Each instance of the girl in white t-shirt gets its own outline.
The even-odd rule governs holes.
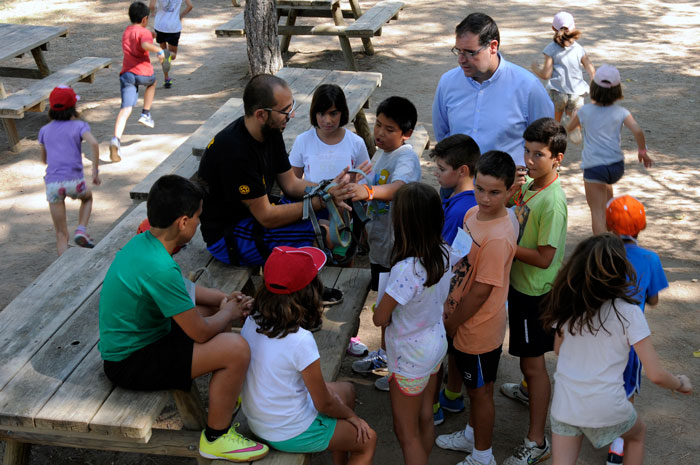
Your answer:
[[[242,392],[242,408],[247,418],[250,429],[274,448],[289,453],[310,453],[332,450],[334,465],[346,464],[368,465],[372,463],[377,441],[376,433],[354,413],[355,394],[352,384],[345,382],[325,383],[322,375],[319,351],[310,329],[321,325],[321,298],[323,286],[317,275],[326,260],[325,252],[313,247],[296,248],[281,246],[272,251],[264,266],[264,285],[257,293],[251,314],[245,322],[240,335],[249,343],[251,357]]]
[[[583,128],[584,145],[581,156],[586,198],[591,212],[593,234],[600,234],[606,231],[605,209],[608,201],[613,197],[613,184],[620,180],[624,172],[624,155],[621,149],[621,126],[626,126],[634,135],[638,148],[638,160],[647,168],[653,166],[653,160],[648,156],[644,133],[628,110],[614,103],[623,98],[619,71],[613,65],[603,65],[596,72],[590,87],[590,91],[592,103],[584,105],[573,118],[566,130],[570,132],[580,126]]]
[[[441,236],[444,218],[440,197],[434,188],[420,183],[408,183],[395,193],[392,210],[392,222],[395,235],[391,261],[392,266],[383,295],[379,299],[373,318],[374,325],[385,327],[387,363],[394,429],[403,451],[404,463],[414,465],[427,465],[434,438],[433,415],[433,396],[438,384],[437,374],[447,350],[447,339],[442,319],[443,307],[449,291],[449,252]]]
[[[570,120],[584,102],[583,96],[589,91],[589,84],[583,79],[582,66],[591,78],[595,75],[595,70],[590,59],[583,48],[577,41],[581,37],[581,32],[575,28],[574,18],[570,13],[562,11],[555,15],[552,22],[552,28],[555,33],[552,42],[543,49],[544,63],[541,67],[534,61],[531,66],[532,71],[539,77],[548,81],[546,86],[555,108],[555,121],[560,122],[564,112]],[[581,143],[580,132],[570,134],[573,142]]]
[[[369,164],[369,157],[365,142],[359,136],[344,128],[349,120],[349,111],[343,90],[335,84],[325,84],[318,87],[314,93],[311,103],[309,117],[313,127],[298,136],[293,144],[289,157],[293,172],[300,178],[304,177],[308,181],[317,183],[326,179],[334,179],[345,167],[360,168],[363,163]]]
[[[555,330],[555,351],[558,355],[551,411],[553,465],[576,465],[583,434],[598,448],[608,445],[620,435],[624,440],[624,465],[642,464],[644,440],[646,427],[627,398],[622,375],[628,360],[630,346],[634,347],[645,368],[647,377],[659,386],[686,394],[692,393],[692,385],[685,375],[674,376],[662,367],[650,340],[650,331],[644,316],[633,296],[636,278],[634,268],[627,260],[623,243],[616,235],[605,233],[585,240],[578,245],[573,254],[557,275],[542,318],[544,326]]]

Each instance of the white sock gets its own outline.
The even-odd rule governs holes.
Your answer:
[[[612,443],[610,447],[610,451],[615,453],[619,455],[623,455],[624,445],[624,441],[621,437],[617,437]]]
[[[473,459],[480,463],[484,465],[489,465],[493,456],[492,452],[492,448],[482,451],[478,450],[474,447],[472,454]]]
[[[472,443],[474,443],[474,430],[472,426],[468,424],[466,425],[464,432],[464,436],[466,440]]]

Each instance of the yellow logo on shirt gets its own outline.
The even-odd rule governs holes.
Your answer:
[[[250,189],[249,186],[245,185],[241,185],[240,187],[239,185],[239,190],[240,194],[246,195],[246,194],[250,193]]]
[[[215,138],[212,138],[208,144],[206,148],[208,149],[213,145]]]
[[[388,170],[384,169],[380,172],[377,182],[377,184],[382,185],[386,184],[388,181],[390,174]]]

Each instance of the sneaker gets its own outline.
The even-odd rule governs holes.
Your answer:
[[[348,346],[346,350],[346,353],[353,356],[365,356],[368,352],[368,347],[363,343],[361,341],[358,337],[352,337],[349,342]]]
[[[607,456],[607,458],[606,465],[619,465],[623,463],[623,453],[618,453],[614,451],[610,450],[609,449]]]
[[[86,248],[93,248],[95,245],[94,241],[90,237],[87,233],[76,231],[74,235],[74,241],[78,246]]]
[[[523,444],[515,448],[512,456],[507,458],[503,463],[503,465],[533,465],[542,462],[550,457],[551,453],[550,443],[545,436],[545,443],[543,447],[539,448],[536,443],[525,437]]]
[[[325,287],[322,294],[322,306],[331,306],[339,304],[342,302],[344,297],[343,292],[337,289]]]
[[[503,383],[500,388],[500,392],[507,397],[517,400],[528,406],[529,406],[529,395],[522,390],[520,383]]]
[[[357,373],[370,373],[374,370],[387,367],[387,359],[386,352],[380,348],[379,350],[370,352],[364,359],[353,362],[352,366],[352,370]]]
[[[475,459],[470,455],[467,455],[464,460],[458,463],[457,465],[485,465]],[[490,461],[488,465],[498,465],[495,459],[492,455]]]
[[[433,415],[433,420],[434,426],[440,425],[440,424],[444,423],[444,412],[441,406]]]
[[[464,434],[464,429],[452,433],[440,435],[435,439],[435,444],[442,449],[455,450],[470,453],[473,451],[474,445],[473,441],[467,440]]]
[[[237,423],[232,425],[229,431],[212,442],[208,441],[203,430],[201,434],[199,446],[199,454],[203,457],[211,459],[224,459],[236,462],[246,462],[260,459],[269,453],[269,446],[251,440],[236,432],[234,429],[240,425]]]
[[[113,137],[110,142],[110,147],[109,145],[110,153],[110,160],[113,162],[117,162],[121,161],[120,141],[117,137]]]
[[[163,49],[164,53],[164,59],[162,64],[161,64],[164,74],[168,73],[170,69],[171,63],[171,54],[169,50],[167,49]]]
[[[150,128],[154,128],[154,121],[150,114],[145,114],[143,112],[138,120],[138,124],[139,123]]]
[[[172,87],[172,79],[165,79],[163,87],[167,89],[168,89]]]
[[[374,385],[377,389],[382,391],[389,392],[389,375],[387,375],[379,378],[375,381]]]
[[[447,411],[453,413],[458,413],[462,412],[465,408],[464,399],[462,395],[457,398],[453,400],[450,400],[446,397],[444,389],[439,392],[439,401],[442,408]]]

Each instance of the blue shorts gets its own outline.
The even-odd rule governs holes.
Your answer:
[[[634,395],[639,394],[641,385],[642,366],[641,362],[634,349],[635,348],[631,348],[628,361],[623,374],[624,385],[627,397],[629,398]]]
[[[138,86],[140,85],[148,87],[155,83],[155,73],[150,76],[137,75],[130,72],[125,72],[120,75],[121,107],[122,108],[132,107],[136,105],[138,98]]]
[[[610,185],[615,183],[620,180],[624,173],[624,161],[620,161],[609,165],[600,165],[584,169],[583,172],[584,182],[606,184]]]
[[[293,438],[283,441],[276,442],[274,441],[267,441],[269,445],[278,450],[290,453],[312,453],[326,451],[334,433],[338,420],[319,413],[307,430]]]

